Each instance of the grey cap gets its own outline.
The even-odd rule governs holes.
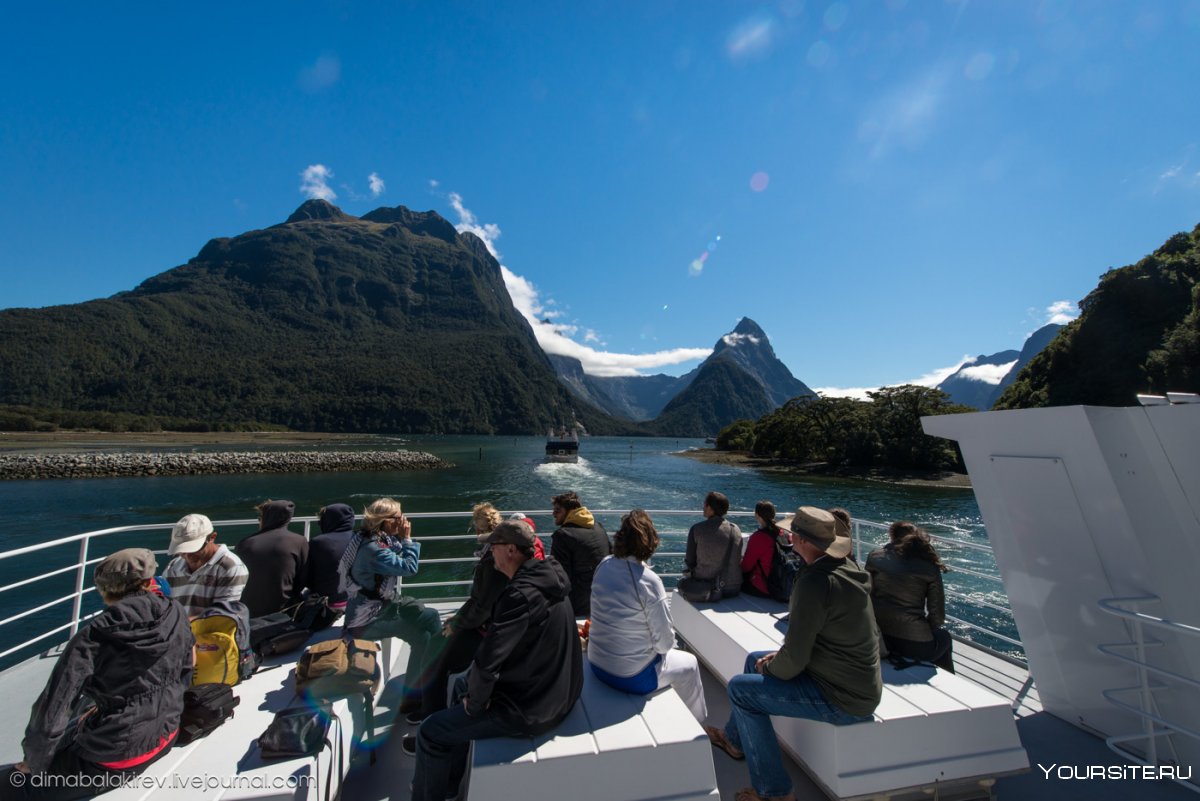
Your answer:
[[[486,541],[490,545],[505,543],[532,548],[535,542],[535,535],[529,525],[522,520],[513,520],[509,519],[498,524]]]
[[[155,556],[150,550],[142,548],[127,548],[112,554],[99,563],[95,570],[95,578],[97,585],[103,581],[112,584],[126,583],[131,584],[153,578],[158,570]]]

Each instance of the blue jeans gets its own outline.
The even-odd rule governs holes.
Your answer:
[[[499,715],[489,709],[475,716],[468,716],[462,703],[431,714],[422,723],[417,733],[416,758],[412,797],[413,801],[442,801],[455,793],[464,775],[470,742],[477,739],[520,736],[521,732],[516,727],[501,720]]]
[[[444,641],[432,639],[441,629],[439,614],[435,609],[416,604],[388,604],[380,616],[359,630],[355,636],[367,639],[380,639],[388,637],[397,637],[410,645],[410,654],[405,672],[403,697],[409,703],[417,703],[424,690],[425,670],[437,656],[437,647],[431,648],[431,642],[440,647]]]
[[[805,673],[786,681],[755,672],[755,662],[770,651],[761,651],[748,654],[743,674],[732,678],[727,687],[732,706],[731,718],[725,727],[725,734],[730,743],[745,753],[754,790],[762,797],[785,796],[793,790],[791,780],[783,764],[778,742],[769,715],[819,720],[836,725],[843,725],[872,720],[873,716],[850,715],[826,700],[815,681]]]

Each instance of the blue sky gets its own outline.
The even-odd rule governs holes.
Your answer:
[[[783,2],[476,3],[7,4],[0,40],[0,280],[0,307],[57,305],[111,295],[193,257],[208,239],[279,223],[309,195],[326,195],[351,215],[385,205],[435,211],[486,236],[506,268],[513,300],[540,320],[545,347],[575,353],[595,372],[684,372],[744,315],[759,321],[791,372],[812,387],[867,387],[912,380],[959,363],[965,355],[1019,348],[1026,335],[1090,291],[1104,270],[1134,261],[1200,220],[1200,0],[1152,2]]]

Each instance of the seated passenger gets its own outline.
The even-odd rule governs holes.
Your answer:
[[[728,512],[729,501],[723,493],[714,491],[708,493],[704,501],[703,514],[706,519],[692,526],[688,532],[686,550],[684,576],[698,579],[711,580],[724,575],[723,597],[736,596],[740,591],[742,582],[741,559],[742,535],[737,525],[725,519],[724,515]]]
[[[319,510],[318,517],[321,534],[312,538],[309,543],[309,567],[308,590],[326,598],[330,608],[341,610],[346,606],[347,594],[339,589],[340,578],[337,570],[342,556],[354,533],[355,513],[350,506],[342,503],[332,503]]]
[[[299,602],[308,579],[308,540],[303,536],[286,528],[294,513],[294,503],[286,500],[275,501],[267,500],[257,506],[260,530],[238,542],[235,551],[247,566],[251,577],[242,598],[252,617],[259,617],[282,610]]]
[[[442,625],[441,634],[446,642],[427,673],[420,711],[408,717],[409,723],[416,723],[434,712],[447,708],[447,681],[451,674],[461,672],[469,666],[486,632],[494,604],[508,582],[508,577],[496,570],[488,539],[501,520],[501,515],[492,504],[487,502],[474,505],[472,512],[473,528],[481,548],[476,553],[479,559],[475,566],[468,600]],[[415,755],[415,737],[407,736],[402,741],[403,750],[410,755]]]
[[[223,544],[216,544],[217,534],[210,519],[202,514],[189,514],[179,520],[173,528],[168,553],[172,558],[163,573],[170,588],[172,598],[181,604],[189,618],[198,617],[208,608],[221,601],[239,601],[247,584],[248,570],[245,564]]]
[[[122,780],[138,774],[169,751],[177,735],[183,706],[183,695],[191,680],[193,636],[183,608],[157,593],[154,579],[157,567],[152,551],[133,547],[116,552],[99,563],[94,574],[95,585],[107,608],[90,620],[70,639],[33,707],[22,745],[24,758],[0,779],[0,798],[75,799],[121,786]],[[75,708],[83,696],[95,703],[84,710]],[[46,782],[49,776],[72,777],[73,782]],[[16,772],[42,775],[42,781],[12,775]]]
[[[768,580],[775,556],[775,544],[777,540],[788,549],[792,548],[791,533],[779,527],[775,520],[777,511],[771,501],[761,500],[756,505],[754,514],[759,527],[749,538],[740,566],[743,576],[742,591],[758,597],[769,598]]]
[[[552,498],[553,519],[558,527],[552,534],[551,555],[562,567],[570,581],[570,600],[576,618],[586,618],[590,616],[590,591],[593,573],[602,560],[611,553],[611,544],[604,528],[583,505],[575,492],[565,492]]]
[[[929,662],[953,674],[952,639],[945,627],[945,600],[942,573],[948,571],[925,531],[909,522],[895,522],[889,529],[890,543],[868,554],[866,568],[872,578],[872,598],[875,615],[889,654]]]
[[[382,498],[366,507],[362,527],[343,554],[338,570],[348,599],[343,625],[346,637],[370,639],[396,637],[409,643],[410,649],[399,713],[407,714],[420,710],[423,671],[428,668],[430,639],[439,631],[439,614],[410,596],[401,595],[398,578],[417,575],[421,545],[412,540],[411,524],[402,513],[401,504],[392,498]]]
[[[852,540],[839,534],[833,515],[816,507],[800,507],[792,519],[781,524],[792,531],[794,549],[808,565],[797,577],[789,606],[789,622],[782,647],[776,652],[759,651],[748,654],[742,674],[732,677],[727,686],[732,715],[724,728],[704,727],[712,743],[735,759],[747,758],[752,786],[736,793],[736,801],[794,801],[792,781],[783,763],[771,716],[804,718],[840,725],[869,721],[883,694],[879,655],[870,597],[870,579],[866,572],[848,559]]]
[[[619,690],[636,694],[647,694],[667,686],[673,686],[698,722],[703,724],[707,714],[697,657],[675,648],[675,636],[663,582],[646,563],[658,548],[659,538],[649,514],[637,508],[624,517],[614,537],[614,554],[603,561],[596,571],[592,585],[590,633],[587,654],[592,670],[601,680]]]
[[[496,569],[510,579],[493,608],[491,626],[470,667],[467,692],[460,703],[426,717],[417,734],[417,752],[412,797],[416,801],[439,801],[456,795],[464,773],[471,740],[499,737],[531,737],[550,731],[567,717],[581,693],[583,683],[581,650],[572,607],[568,600],[569,580],[554,558],[541,561],[534,559],[534,535],[524,522],[503,521],[488,538]],[[570,786],[562,786],[563,793],[569,795]]]
[[[853,541],[852,518],[848,510],[840,507],[834,507],[827,510],[835,519],[835,525],[839,536],[843,536],[849,538]],[[857,556],[852,551],[847,557],[856,564],[858,564]]]
[[[522,512],[516,512],[509,516],[509,520],[519,520],[525,522],[535,534],[534,546],[535,548],[535,558],[541,560],[545,560],[545,553],[544,546],[540,538],[536,534],[536,525],[533,519]]]

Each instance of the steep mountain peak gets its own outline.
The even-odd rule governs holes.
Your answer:
[[[287,224],[310,220],[341,220],[354,219],[349,215],[345,214],[342,210],[325,200],[321,199],[310,199],[302,204],[287,219],[284,224]]]
[[[392,207],[381,207],[362,216],[363,220],[386,224],[397,224],[413,233],[427,235],[453,243],[457,238],[457,233],[453,225],[435,211],[417,212],[402,206]]]
[[[721,337],[714,347],[714,353],[719,353],[727,348],[765,346],[772,351],[770,356],[774,356],[767,336],[760,326],[748,317],[743,317],[733,331]]]

